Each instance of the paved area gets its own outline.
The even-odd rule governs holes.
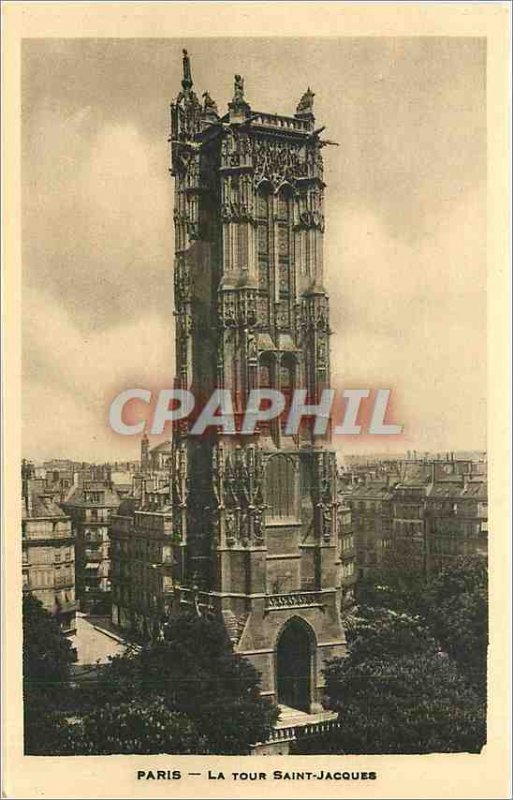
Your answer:
[[[99,629],[96,625],[95,618],[89,617],[81,612],[77,612],[77,634],[71,638],[72,645],[77,648],[77,652],[78,658],[76,664],[78,666],[109,663],[109,656],[121,655],[127,647],[119,637],[115,637],[107,632]]]

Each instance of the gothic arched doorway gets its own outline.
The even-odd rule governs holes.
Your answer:
[[[297,619],[292,619],[285,627],[278,638],[276,658],[277,700],[281,704],[304,711],[309,711],[311,700],[312,664],[313,649],[312,644],[312,637],[306,624]]]

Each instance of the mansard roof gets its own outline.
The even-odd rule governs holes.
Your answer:
[[[88,482],[83,486],[71,487],[64,500],[64,504],[75,507],[96,507],[117,508],[120,502],[120,498],[116,490],[101,482]],[[99,500],[95,500],[88,496],[91,493],[101,495]]]
[[[26,500],[24,500],[22,507],[22,519],[54,518],[69,519],[64,512],[54,501],[50,496],[36,494],[32,494],[30,503],[28,509]]]

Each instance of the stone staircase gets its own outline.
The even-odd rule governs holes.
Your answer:
[[[320,735],[335,729],[339,726],[337,712],[323,711],[312,713],[308,713],[282,705],[280,705],[280,715],[272,733],[267,741],[253,746],[252,755],[288,755],[290,750],[290,744],[298,738]]]

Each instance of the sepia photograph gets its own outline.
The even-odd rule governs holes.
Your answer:
[[[488,389],[498,361],[489,353],[498,317],[490,317],[493,284],[490,277],[490,55],[487,31],[360,34],[334,27],[331,35],[316,35],[315,9],[308,3],[310,23],[301,35],[278,31],[191,33],[190,26],[141,35],[80,32],[70,35],[24,35],[19,42],[19,301],[20,363],[19,448],[9,459],[18,504],[19,530],[7,523],[17,561],[11,563],[17,637],[11,651],[20,671],[20,758],[58,769],[85,755],[95,774],[115,756],[146,756],[132,761],[129,774],[138,791],[194,797],[198,779],[215,782],[215,797],[251,789],[269,795],[270,784],[311,796],[343,790],[354,796],[400,797],[380,784],[380,756],[470,755],[477,765],[495,746],[489,703],[507,704],[508,690],[491,695],[490,659],[508,658],[492,647],[489,599],[502,590],[489,565],[492,546],[506,553],[507,496],[499,479],[488,484],[496,463],[491,439],[497,391]],[[91,782],[88,796],[126,796]],[[132,5],[151,15],[159,4],[117,4],[130,16]],[[246,4],[210,3],[209,15]],[[432,797],[465,797],[443,784]],[[299,3],[268,3],[277,11],[299,11]],[[173,2],[158,11],[173,21]]]

